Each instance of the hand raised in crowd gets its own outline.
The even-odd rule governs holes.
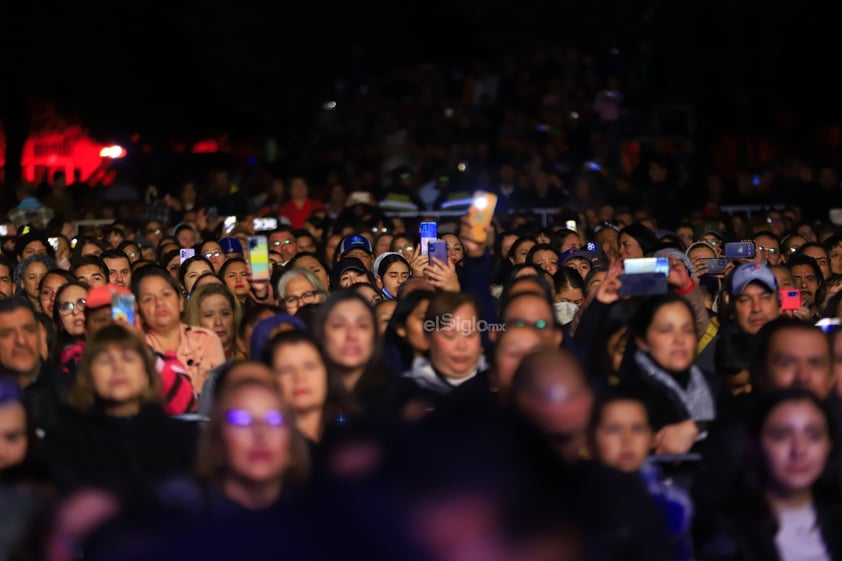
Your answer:
[[[269,295],[269,290],[270,280],[263,278],[255,278],[252,273],[251,264],[246,257],[247,276],[250,286],[250,290],[251,292],[257,300],[265,300]]]
[[[812,318],[812,312],[809,306],[803,305],[797,309],[793,310],[786,310],[782,311],[782,315],[792,318],[798,319],[804,321],[810,321]]]
[[[694,420],[688,418],[688,420],[663,427],[655,436],[655,454],[685,454],[690,451],[699,435],[699,431]]]
[[[420,245],[419,245],[412,254],[409,262],[413,277],[422,278],[425,276],[425,269],[428,265],[429,260],[427,256],[423,255]]]
[[[613,260],[610,264],[605,277],[596,290],[596,300],[604,304],[611,304],[619,299],[619,293],[622,283],[619,277],[623,270],[622,262],[619,260]]]
[[[455,264],[450,262],[444,263],[438,259],[433,258],[433,263],[424,268],[424,274],[432,286],[443,291],[459,292],[461,288],[458,278]]]
[[[460,218],[460,226],[459,237],[463,244],[466,256],[473,257],[481,257],[485,254],[486,248],[493,244],[494,236],[494,228],[490,226],[485,229],[486,239],[482,242],[473,239],[473,231],[471,223],[467,217]]]
[[[669,266],[670,264],[668,279],[667,277],[668,284],[679,290],[685,290],[692,285],[692,279],[688,270],[683,261],[682,260],[670,257],[669,260]]]

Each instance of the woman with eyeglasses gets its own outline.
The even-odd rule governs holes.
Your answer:
[[[161,381],[147,344],[126,327],[113,324],[98,330],[86,344],[75,382],[68,399],[70,407],[62,411],[55,429],[47,432],[44,442],[44,450],[51,465],[58,466],[56,476],[61,484],[68,487],[95,484],[120,491],[129,496],[141,497],[153,491],[157,484],[170,477],[187,474],[192,463],[197,435],[197,427],[191,423],[170,418],[160,406]]]
[[[309,471],[309,458],[305,442],[295,428],[296,421],[293,410],[283,400],[277,383],[270,378],[241,376],[224,384],[216,398],[208,423],[202,435],[197,456],[196,473],[208,491],[208,500],[204,501],[213,517],[224,517],[241,514],[248,511],[265,511],[273,509],[298,486],[305,482]],[[248,363],[244,363],[233,368],[249,367]]]
[[[214,272],[218,273],[225,261],[225,256],[221,246],[216,240],[207,240],[200,247],[197,255],[205,258],[212,264]]]
[[[70,376],[70,380],[74,379],[83,352],[86,331],[85,318],[85,308],[88,289],[86,285],[78,281],[73,281],[61,287],[56,294],[53,319],[57,327],[61,361],[63,371]]]
[[[277,293],[280,306],[287,314],[294,315],[300,307],[309,304],[320,303],[324,301],[326,294],[326,290],[317,276],[309,270],[301,267],[296,267],[289,270],[282,275],[277,285]]]
[[[186,305],[184,321],[190,325],[207,329],[215,333],[219,338],[223,347],[226,359],[230,360],[234,358],[236,347],[236,337],[242,317],[242,308],[238,301],[227,287],[221,284],[210,284],[199,287],[195,290]]]

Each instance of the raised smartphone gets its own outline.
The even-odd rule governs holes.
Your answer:
[[[704,276],[719,275],[724,274],[725,267],[727,266],[730,261],[729,259],[711,258],[704,258],[700,260],[705,262],[707,266],[707,271]]]
[[[266,236],[254,236],[248,238],[248,246],[249,252],[248,257],[251,268],[251,274],[252,280],[270,282],[270,265],[268,249],[268,241]]]
[[[270,231],[276,230],[278,227],[278,219],[273,217],[266,218],[255,218],[253,221],[253,229],[255,232]]]
[[[487,239],[486,229],[491,223],[495,210],[497,202],[497,195],[491,193],[480,191],[475,191],[473,198],[472,203],[468,211],[468,218],[471,230],[470,236],[472,240],[483,244]]]
[[[669,273],[669,262],[668,258],[662,257],[653,257],[649,258],[631,258],[623,260],[624,273],[627,275],[633,275],[657,273],[667,276]]]
[[[724,247],[724,254],[726,258],[733,259],[750,259],[755,257],[755,248],[754,243],[749,241],[750,242],[738,242],[726,243]]]
[[[191,258],[195,256],[195,249],[191,248],[185,249],[180,249],[180,264],[184,263],[186,260]]]
[[[788,311],[797,310],[802,306],[801,293],[800,289],[786,288],[779,290],[782,311]]]
[[[448,262],[447,243],[443,240],[432,240],[429,245],[429,251],[428,255],[429,259],[429,264],[433,265],[433,259],[437,259],[445,264]]]
[[[438,239],[437,232],[437,222],[421,222],[419,229],[420,240],[422,255],[429,256],[429,249],[428,247],[429,243]]]
[[[667,276],[661,273],[644,273],[640,274],[622,274],[618,276],[622,283],[619,292],[619,296],[634,297],[661,295],[668,293]]]
[[[112,299],[112,304],[111,309],[113,322],[122,320],[130,325],[135,325],[135,303],[136,303],[134,295],[128,294],[115,294]]]

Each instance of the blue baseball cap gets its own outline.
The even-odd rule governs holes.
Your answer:
[[[347,236],[341,241],[339,251],[341,256],[355,249],[361,249],[370,254],[373,253],[373,249],[368,239],[360,235],[355,234]]]
[[[741,265],[735,270],[730,279],[728,292],[733,296],[737,296],[741,294],[748,285],[752,283],[759,283],[769,290],[774,292],[778,290],[778,285],[774,274],[769,267],[763,264],[755,263],[746,263]]]
[[[222,249],[223,254],[227,255],[234,253],[242,255],[244,252],[241,244],[239,240],[233,237],[226,237],[219,240],[219,243]]]

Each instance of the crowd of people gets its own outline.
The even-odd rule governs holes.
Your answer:
[[[320,558],[517,559],[837,559],[841,552],[834,528],[842,509],[837,453],[842,343],[837,329],[842,295],[842,240],[831,223],[804,220],[798,205],[704,222],[689,213],[675,230],[662,230],[651,211],[607,206],[558,213],[546,227],[533,214],[499,211],[490,227],[478,231],[467,216],[438,220],[437,235],[447,246],[446,261],[423,254],[417,219],[388,217],[376,201],[349,198],[338,216],[311,198],[301,178],[293,180],[290,198],[275,208],[227,220],[199,199],[186,208],[150,200],[146,220],[80,228],[20,192],[24,210],[10,215],[0,274],[0,483],[4,555],[15,559],[152,558],[195,547],[195,555],[248,557],[265,551]],[[665,290],[635,292],[633,265],[650,256],[662,260]],[[256,235],[265,236],[271,266],[269,280],[253,274]],[[178,215],[178,224],[156,216],[161,209]],[[747,252],[733,257],[729,241]]]
[[[831,166],[782,166],[728,185],[718,175],[701,172],[688,151],[656,154],[631,174],[624,173],[618,143],[630,115],[642,115],[649,67],[611,54],[606,61],[558,50],[452,76],[434,68],[354,89],[318,124],[316,159],[289,176],[251,174],[241,183],[226,171],[171,189],[148,188],[139,205],[90,205],[58,176],[46,192],[22,183],[0,232],[0,558],[20,560],[123,559],[409,559],[444,561],[641,560],[842,560],[842,473],[839,461],[842,385],[842,237],[833,208],[842,207],[838,178]],[[428,216],[438,209],[467,209],[478,187],[497,196],[495,219],[484,230],[465,217]],[[372,118],[366,99],[403,80],[403,106],[389,106],[392,118]],[[421,243],[420,222],[437,219],[437,237],[446,244],[446,259],[430,257]],[[271,274],[262,276],[258,235],[265,238]],[[781,204],[726,214],[723,204]],[[559,208],[546,222],[533,210]]]

